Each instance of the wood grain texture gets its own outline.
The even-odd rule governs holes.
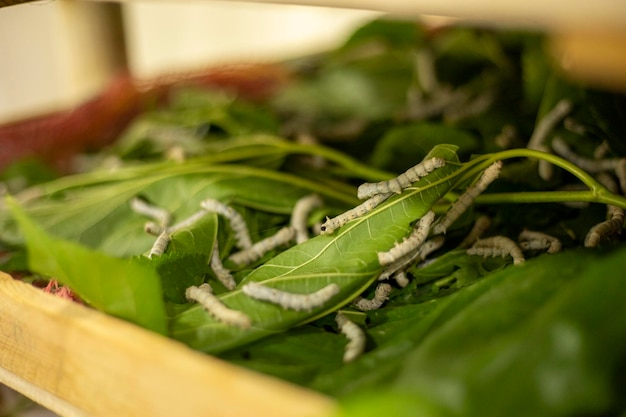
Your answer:
[[[193,416],[280,416],[308,417],[330,415],[336,411],[336,403],[329,398],[273,378],[240,368],[192,350],[183,345],[83,306],[53,296],[0,272],[0,381],[8,385],[63,416]]]

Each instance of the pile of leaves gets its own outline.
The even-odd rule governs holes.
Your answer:
[[[606,220],[608,206],[626,209],[626,199],[606,181],[551,152],[550,142],[557,137],[589,160],[618,160],[626,155],[623,97],[566,82],[553,70],[539,34],[456,27],[432,31],[414,23],[377,20],[356,31],[342,46],[326,54],[284,63],[294,75],[292,82],[263,103],[252,104],[228,92],[186,88],[173,91],[167,105],[139,115],[112,148],[79,159],[83,173],[52,179],[50,172],[19,162],[2,174],[7,196],[0,210],[0,268],[7,271],[28,271],[28,279],[54,278],[77,294],[86,304],[235,363],[332,395],[341,400],[343,416],[442,415],[519,416],[622,415],[626,407],[623,394],[626,330],[619,320],[626,315],[625,252],[618,229],[602,237],[598,247],[584,248],[585,237],[593,226]],[[242,215],[255,242],[287,225],[297,200],[315,193],[325,202],[310,214],[311,240],[274,249],[250,265],[240,266],[227,262],[236,242],[227,221],[212,212],[173,236],[164,254],[147,258],[155,238],[143,231],[146,219],[132,210],[130,202],[137,196],[169,211],[177,222],[192,216],[207,197],[225,202]],[[500,176],[446,232],[445,244],[426,261],[408,267],[409,285],[395,287],[381,309],[360,312],[350,303],[359,295],[371,296],[382,268],[376,258],[408,234],[412,224],[431,209],[440,217],[486,167],[498,160],[505,162]],[[357,205],[356,188],[360,183],[389,180],[422,160],[436,156],[446,159],[446,166],[333,233],[314,237],[314,226]],[[524,265],[513,265],[510,257],[485,258],[470,255],[459,246],[478,217],[487,215],[492,221],[484,236],[506,236],[514,240],[525,229],[544,232],[561,240],[563,252],[527,251]],[[252,300],[240,290],[247,281],[278,285],[305,294],[333,282],[341,289],[331,302],[310,311],[293,311]],[[216,295],[230,307],[247,313],[254,323],[249,329],[223,324],[185,297],[186,288],[210,282]],[[348,364],[342,361],[346,339],[337,329],[333,313],[340,310],[366,331],[366,352]],[[208,263],[216,243],[238,286],[231,292],[217,281]],[[527,147],[544,119],[565,99],[571,109],[548,129],[542,151]],[[539,175],[538,160],[554,165],[552,175]]]

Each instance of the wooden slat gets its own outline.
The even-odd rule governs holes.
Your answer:
[[[122,416],[126,417],[205,416],[307,417],[329,415],[335,411],[336,405],[334,401],[322,395],[273,378],[240,368],[192,350],[181,344],[88,308],[53,296],[0,272],[0,381],[63,416]]]

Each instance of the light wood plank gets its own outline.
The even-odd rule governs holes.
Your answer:
[[[334,401],[322,395],[273,378],[240,368],[192,350],[181,344],[83,306],[55,297],[0,272],[0,380],[57,413],[67,416],[153,416],[208,416],[306,417],[330,415],[337,406]]]

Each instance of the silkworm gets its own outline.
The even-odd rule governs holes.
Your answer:
[[[444,118],[446,122],[455,122],[475,116],[480,115],[491,107],[495,100],[496,96],[495,91],[491,91],[487,91],[469,99],[464,102],[455,103],[455,104],[444,110]]]
[[[366,340],[365,334],[361,328],[353,322],[348,319],[343,313],[338,312],[335,319],[341,333],[345,335],[348,340],[343,357],[343,362],[351,362],[362,354],[365,350]]]
[[[490,256],[492,257],[501,256],[503,257],[508,255],[512,257],[515,265],[523,264],[525,261],[521,248],[512,240],[503,236],[495,236],[488,238],[479,240],[470,248],[465,251],[469,255],[480,255],[484,257]]]
[[[172,234],[181,230],[186,229],[191,227],[200,220],[207,215],[207,211],[203,210],[200,210],[180,222],[175,224],[168,228],[168,231]]]
[[[366,214],[372,210],[385,200],[390,197],[392,193],[388,193],[386,194],[378,194],[372,197],[361,204],[331,219],[327,218],[321,227],[321,234],[330,234],[350,221]]]
[[[160,233],[149,252],[148,257],[150,260],[154,256],[160,256],[164,254],[171,239],[170,233],[166,229]]]
[[[499,175],[502,165],[502,161],[497,161],[484,170],[484,171],[476,182],[472,185],[454,202],[441,220],[434,226],[433,230],[434,234],[440,234],[445,233],[448,227],[457,220],[466,209],[471,205],[475,198],[487,188]]]
[[[295,231],[295,238],[297,244],[303,243],[309,239],[307,220],[309,215],[312,210],[323,205],[323,202],[319,195],[315,194],[311,194],[300,199],[295,204],[291,217],[291,226]]]
[[[527,148],[545,152],[549,152],[549,150],[545,144],[547,137],[557,124],[561,120],[571,111],[572,104],[568,99],[563,99],[556,104],[554,108],[545,115],[536,125],[527,145]],[[538,164],[539,174],[542,179],[547,180],[551,179],[553,174],[553,168],[551,164],[541,159]]]
[[[386,252],[378,252],[379,263],[383,266],[393,263],[396,260],[419,248],[426,239],[430,230],[430,226],[434,220],[435,213],[431,210],[422,217],[414,228],[411,234],[400,242],[395,244],[393,248]]]
[[[605,140],[604,140],[596,147],[594,151],[593,158],[597,160],[602,159],[606,156],[607,153],[611,150],[609,145],[607,141]]]
[[[368,198],[378,194],[396,193],[400,193],[405,189],[409,187],[415,182],[434,171],[436,169],[445,166],[445,160],[441,158],[431,158],[416,165],[406,171],[397,177],[388,181],[383,181],[375,183],[365,183],[359,186],[357,190],[357,198],[362,199]]]
[[[215,212],[227,218],[230,224],[231,228],[235,234],[236,245],[241,249],[246,249],[251,248],[252,244],[247,226],[242,216],[235,210],[231,207],[215,199],[206,199],[200,204],[203,209],[208,211]]]
[[[422,48],[416,52],[414,61],[415,67],[415,71],[419,85],[424,93],[431,94],[437,92],[441,88],[438,81],[435,69],[434,58],[432,51],[426,48]]]
[[[290,226],[282,228],[275,234],[257,242],[247,249],[234,253],[228,259],[238,265],[246,265],[256,261],[261,258],[270,251],[293,240],[296,231]]]
[[[146,222],[143,230],[150,234],[158,236],[148,256],[150,258],[155,255],[162,255],[165,251],[171,239],[172,234],[180,230],[190,227],[200,219],[206,215],[206,211],[200,211],[186,219],[170,227],[165,227],[152,222]]]
[[[478,240],[491,225],[491,219],[485,215],[480,215],[476,220],[472,228],[463,241],[459,244],[458,248],[465,248],[469,247]]]
[[[374,297],[372,299],[368,299],[363,297],[359,297],[355,299],[353,303],[356,308],[362,311],[368,311],[378,309],[381,307],[388,298],[392,288],[390,284],[386,283],[381,283],[376,286]]]
[[[217,320],[223,323],[244,328],[250,327],[251,323],[251,319],[243,312],[231,309],[224,305],[219,298],[214,295],[211,286],[206,283],[199,286],[191,286],[187,288],[185,293],[187,298],[191,301],[195,301],[200,304],[203,308]]]
[[[401,270],[399,270],[392,275],[392,277],[396,282],[399,287],[404,288],[409,284],[409,280],[407,276],[405,271]]]
[[[442,247],[445,241],[445,237],[440,235],[432,238],[423,243],[414,253],[410,253],[395,261],[384,268],[378,278],[380,281],[389,279],[392,275],[414,263],[419,262],[425,259],[433,252]]]
[[[557,238],[544,233],[525,229],[520,234],[518,238],[520,248],[523,250],[540,250],[547,249],[547,253],[553,254],[559,252],[562,246],[560,240]]]
[[[619,182],[620,188],[622,194],[626,194],[626,158],[621,158],[618,163],[615,170],[615,173],[617,177]]]
[[[621,232],[624,224],[624,210],[618,207],[612,206],[609,219],[594,226],[590,229],[585,238],[584,243],[584,247],[597,247],[601,241]]]
[[[229,270],[224,267],[221,261],[219,254],[219,247],[216,239],[211,255],[210,266],[216,277],[228,290],[234,290],[236,286],[236,283],[232,275]]]
[[[151,221],[147,221],[144,225],[144,231],[149,234],[156,236],[160,235],[165,229],[164,227],[159,225],[156,223]]]
[[[171,213],[167,210],[158,206],[150,204],[142,199],[137,197],[131,198],[130,206],[133,211],[139,214],[150,218],[156,221],[160,226],[164,227],[170,224],[171,218]]]
[[[550,133],[554,128],[572,109],[572,103],[566,99],[562,99],[556,104],[554,108],[538,121],[532,134],[526,147],[530,149],[538,150],[545,141]]]
[[[592,173],[615,170],[619,163],[620,159],[618,158],[597,159],[586,158],[575,153],[561,137],[555,137],[552,142],[552,147],[557,154],[586,171]]]
[[[254,282],[246,283],[241,290],[250,297],[256,300],[269,302],[280,306],[285,309],[299,311],[310,311],[325,304],[333,297],[339,293],[340,289],[337,284],[332,283],[313,293],[305,294],[287,292],[258,283]]]

